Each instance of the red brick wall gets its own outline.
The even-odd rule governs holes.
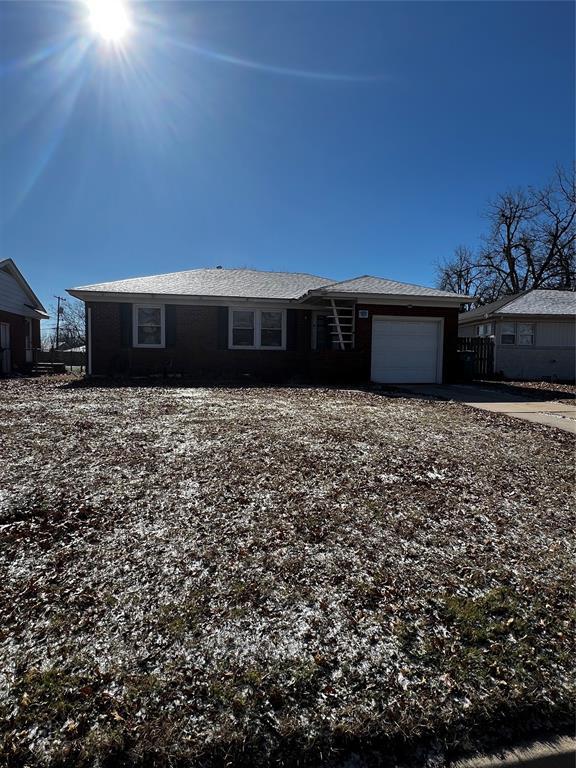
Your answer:
[[[219,349],[219,308],[215,306],[175,306],[175,344],[162,349],[135,348],[123,342],[121,311],[121,305],[116,303],[90,303],[92,330],[92,373],[96,375],[130,374],[135,375],[175,373],[196,376],[200,378],[233,378],[246,376],[285,377],[302,373],[305,357],[306,313],[299,313],[296,334],[298,351],[250,350],[237,350]]]
[[[92,374],[97,375],[114,375],[183,374],[205,379],[255,378],[269,380],[299,377],[322,381],[329,380],[369,381],[370,374],[371,320],[357,320],[357,334],[356,349],[352,351],[316,351],[311,349],[311,311],[297,309],[293,348],[285,351],[263,350],[231,350],[219,347],[219,308],[215,306],[187,306],[179,305],[175,306],[175,344],[162,349],[135,348],[128,344],[122,332],[121,303],[98,303],[87,304],[92,311]],[[372,314],[436,316],[445,319],[444,367],[446,380],[451,377],[457,336],[457,310],[450,309],[361,306]]]
[[[26,365],[26,358],[25,327],[26,319],[24,316],[15,314],[0,310],[0,322],[10,324],[10,332],[11,364],[12,369],[16,371],[24,369]],[[40,320],[35,318],[31,318],[32,328],[32,345],[35,349],[40,347]]]

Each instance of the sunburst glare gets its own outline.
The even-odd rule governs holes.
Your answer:
[[[89,22],[94,33],[105,41],[111,43],[118,43],[127,37],[131,29],[131,24],[129,15],[125,3],[120,0],[85,0],[89,11]]]

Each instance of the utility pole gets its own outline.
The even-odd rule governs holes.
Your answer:
[[[58,349],[59,343],[60,316],[63,314],[64,309],[61,305],[61,302],[66,302],[66,298],[59,296],[54,296],[57,300],[57,312],[56,331],[56,335],[55,348]]]

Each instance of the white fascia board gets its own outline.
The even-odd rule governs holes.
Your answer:
[[[319,301],[333,299],[346,300],[364,304],[383,305],[454,307],[466,302],[466,297],[438,297],[421,295],[353,294],[349,293],[309,294],[297,299],[289,299],[254,297],[213,296],[169,294],[86,291],[71,288],[66,291],[72,296],[86,302],[115,302],[134,303],[151,302],[171,304],[220,306],[225,305],[275,305],[292,306],[305,304],[306,308],[326,308]]]
[[[37,319],[43,320],[41,319],[49,319],[50,317],[48,313],[47,312],[36,309],[29,307],[27,308],[31,311],[29,316]]]
[[[576,317],[572,314],[547,314],[525,313],[498,313],[493,315],[494,318],[513,322],[514,320],[525,321],[541,321],[560,322],[567,321],[576,322]]]
[[[74,289],[67,289],[67,293],[86,302],[143,303],[149,302],[153,303],[187,305],[197,306],[201,305],[216,306],[226,306],[235,305],[240,306],[251,305],[274,305],[291,306],[295,303],[294,299],[252,297],[214,296],[203,296],[172,294],[136,293],[85,291]]]
[[[471,300],[470,297],[456,295],[443,297],[423,295],[391,294],[367,294],[343,292],[334,292],[318,293],[314,292],[303,297],[297,302],[301,303],[313,300],[329,299],[354,301],[358,303],[369,305],[403,305],[449,307],[458,306],[466,303]]]
[[[465,303],[465,300],[460,297],[440,297],[421,295],[409,295],[387,294],[376,295],[372,294],[367,295],[359,294],[341,294],[331,294],[325,298],[344,299],[354,300],[358,303],[369,305],[399,305],[447,307],[453,307]]]

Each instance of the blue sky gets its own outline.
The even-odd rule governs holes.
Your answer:
[[[67,287],[124,277],[216,265],[313,272],[338,279],[366,273],[425,284],[434,282],[433,264],[460,243],[476,245],[483,226],[480,215],[491,195],[517,185],[542,184],[558,163],[568,165],[574,156],[574,4],[566,2],[216,2],[142,2],[130,4],[134,29],[120,50],[92,38],[82,2],[0,2],[0,257],[12,256],[46,305]]]

